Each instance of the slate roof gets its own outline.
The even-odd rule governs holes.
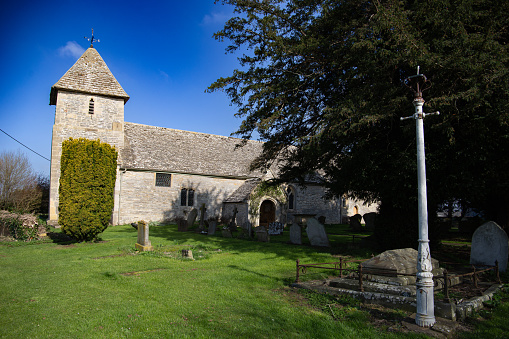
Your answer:
[[[55,105],[58,91],[65,90],[76,92],[95,94],[124,98],[124,104],[128,101],[129,97],[113,75],[104,61],[97,51],[93,47],[89,47],[76,62],[60,79],[56,84],[52,86],[50,94],[50,105]]]
[[[144,125],[125,122],[124,127],[124,147],[121,151],[121,168],[132,169],[173,172],[245,179],[262,177],[261,172],[249,172],[249,166],[253,159],[262,151],[263,143],[256,141],[248,141],[245,146],[236,148],[236,145],[240,143],[241,139],[201,133]]]
[[[260,179],[251,179],[247,180],[236,190],[226,199],[223,201],[226,203],[240,203],[248,199],[250,195],[253,190],[261,181]]]

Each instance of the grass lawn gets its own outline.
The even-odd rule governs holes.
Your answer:
[[[310,263],[335,261],[338,254],[367,259],[371,251],[351,247],[352,238],[341,225],[329,228],[332,250],[286,244],[289,235],[273,236],[270,243],[264,243],[177,231],[175,225],[150,227],[150,238],[155,251],[136,254],[134,247],[137,237],[136,230],[130,226],[109,227],[101,236],[102,241],[97,243],[57,243],[50,240],[36,243],[0,243],[0,261],[2,265],[0,301],[0,337],[11,338],[166,338],[170,337],[267,338],[370,338],[416,337],[412,334],[386,332],[383,328],[371,325],[369,313],[350,304],[336,305],[335,311],[326,306],[339,301],[311,296],[307,293],[299,293],[288,286],[295,278],[295,259]],[[183,259],[180,254],[182,249],[192,249],[195,260]],[[307,279],[325,276],[326,272],[305,275]]]

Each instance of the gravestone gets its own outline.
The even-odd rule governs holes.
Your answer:
[[[139,220],[137,229],[138,231],[138,235],[137,242],[135,245],[136,249],[140,251],[150,251],[154,250],[149,239],[149,225],[144,221],[140,221]]]
[[[362,215],[365,222],[366,229],[369,231],[374,231],[375,229],[375,225],[377,214],[378,213],[372,212]]]
[[[233,237],[230,228],[226,227],[221,230],[222,234],[223,237],[226,238],[231,238]]]
[[[248,221],[246,221],[240,226],[243,231],[247,236],[248,238],[252,238],[253,234],[252,233],[252,227],[250,222]]]
[[[191,228],[194,224],[197,216],[197,211],[194,207],[189,213],[187,220],[187,229]]]
[[[236,218],[236,214],[237,216],[238,211],[237,207],[234,207],[233,214],[233,216],[230,223],[229,222],[229,227],[232,232],[235,231],[237,231]]]
[[[209,220],[209,223],[207,235],[209,235],[210,236],[215,234],[217,226],[217,220]]]
[[[260,226],[255,228],[256,235],[257,239],[257,241],[264,242],[269,242],[270,238],[268,233],[265,227],[264,226]]]
[[[290,230],[290,243],[300,245],[302,244],[302,231],[301,226],[296,223],[292,223],[289,228]]]
[[[182,251],[182,255],[184,258],[188,258],[194,260],[192,252],[192,250],[184,249]]]
[[[309,239],[311,245],[314,246],[331,247],[323,224],[319,223],[317,219],[313,218],[308,218],[307,223],[306,232]]]
[[[356,214],[350,217],[350,228],[354,231],[360,231],[362,230],[361,221],[362,217],[360,214]]]
[[[472,237],[470,263],[474,265],[486,265],[491,266],[495,265],[495,261],[498,261],[499,269],[500,272],[505,272],[507,267],[509,241],[506,232],[498,225],[494,222],[490,221],[477,228]]]
[[[199,228],[200,232],[204,230],[205,228],[204,221],[205,223],[204,217],[205,219],[205,213],[206,211],[205,204],[204,202],[200,208],[200,219]]]
[[[268,228],[268,234],[271,235],[279,235],[283,233],[283,224],[279,222],[270,222]]]
[[[183,232],[187,231],[187,220],[185,219],[180,219],[180,218],[176,220],[179,232]]]

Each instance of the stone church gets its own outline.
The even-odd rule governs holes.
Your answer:
[[[312,214],[325,217],[326,223],[339,223],[351,214],[362,213],[359,209],[368,209],[362,204],[341,199],[323,200],[324,190],[317,180],[310,180],[304,188],[289,183],[273,190],[262,189],[261,181],[271,178],[272,172],[264,173],[248,171],[250,163],[262,150],[263,142],[250,141],[243,147],[235,147],[241,140],[236,138],[124,122],[124,106],[130,98],[113,75],[99,53],[91,46],[50,90],[50,105],[56,105],[52,139],[50,186],[50,224],[58,223],[58,214],[61,147],[63,141],[72,138],[98,139],[115,147],[118,152],[118,161],[114,205],[111,221],[113,225],[135,222],[140,220],[151,221],[167,221],[184,218],[192,208],[206,207],[206,219],[231,217],[235,208],[237,225],[249,223],[253,226],[264,225],[274,221],[285,223],[293,220],[296,214]]]

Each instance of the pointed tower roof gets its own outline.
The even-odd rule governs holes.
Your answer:
[[[76,62],[60,79],[56,84],[52,86],[50,94],[50,105],[55,105],[58,91],[63,90],[85,93],[96,94],[116,97],[124,99],[124,105],[130,98],[115,78],[102,58],[95,48],[89,47]]]

